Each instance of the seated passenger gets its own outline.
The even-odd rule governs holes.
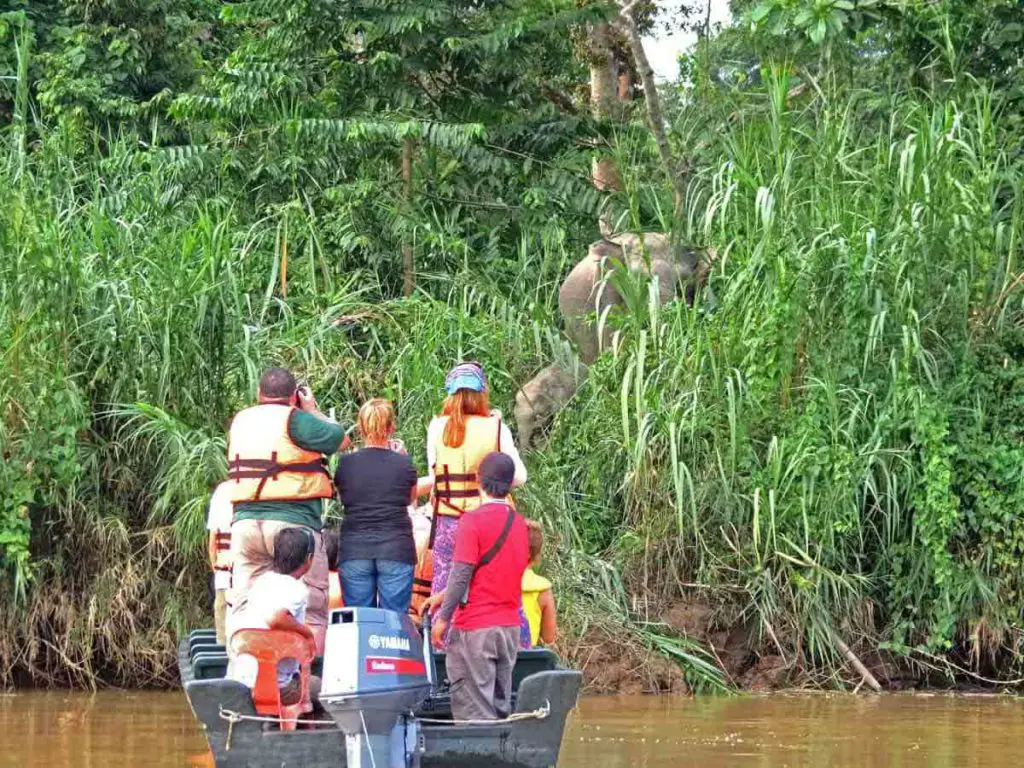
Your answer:
[[[554,643],[557,637],[557,617],[551,582],[535,573],[534,569],[541,563],[544,536],[542,523],[534,520],[526,520],[529,540],[530,565],[523,574],[522,583],[522,603],[530,626],[532,647],[537,647],[541,640],[546,646]]]
[[[316,651],[315,633],[305,622],[309,588],[301,581],[313,565],[316,542],[311,531],[296,526],[279,530],[273,541],[274,550],[272,570],[256,578],[242,604],[236,607],[237,615],[229,621],[230,634],[247,629],[266,629],[293,632],[306,638],[314,655]],[[301,702],[300,663],[293,659],[282,659],[278,665],[278,682],[282,705],[293,705]],[[242,653],[231,660],[227,676],[244,684],[251,689],[255,686],[257,669],[255,658]],[[320,688],[320,679],[312,675],[308,678],[311,703],[316,703]]]

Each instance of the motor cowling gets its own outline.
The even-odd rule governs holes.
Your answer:
[[[428,686],[420,635],[408,615],[375,608],[349,608],[332,610],[326,636],[321,699],[408,689],[421,690]]]
[[[421,638],[408,615],[375,608],[348,607],[331,611],[326,637],[320,701],[346,735],[348,765],[410,766],[416,742],[416,724],[410,713],[422,704],[429,694],[430,687]]]

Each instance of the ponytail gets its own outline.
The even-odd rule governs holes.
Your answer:
[[[490,416],[490,406],[487,392],[478,392],[468,389],[460,389],[445,399],[442,409],[442,415],[447,416],[447,422],[444,428],[442,439],[443,444],[451,449],[461,447],[465,438],[466,426],[469,416]]]

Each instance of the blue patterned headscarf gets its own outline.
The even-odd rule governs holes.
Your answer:
[[[487,390],[487,382],[485,374],[479,363],[473,362],[465,362],[456,366],[448,373],[445,383],[446,392],[450,395],[454,394],[461,389],[468,389],[475,392],[483,392]]]

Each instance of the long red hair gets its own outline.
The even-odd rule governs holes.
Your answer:
[[[469,417],[474,416],[490,416],[490,410],[488,392],[476,392],[472,390],[463,388],[446,398],[442,407],[442,415],[448,417],[443,433],[442,439],[445,446],[452,448],[461,447],[465,438],[466,424]]]

